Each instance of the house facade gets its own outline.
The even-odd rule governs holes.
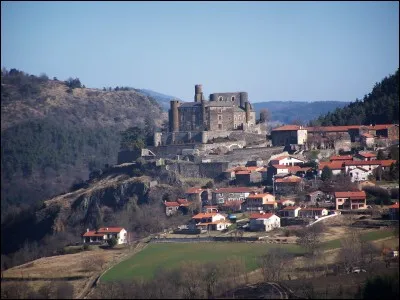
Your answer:
[[[296,206],[287,206],[289,207],[285,207],[282,211],[281,209],[281,216],[284,217],[298,217],[299,212],[301,208]]]
[[[322,199],[325,195],[326,194],[321,191],[318,190],[307,194],[305,198],[305,201],[308,202],[307,205],[315,205],[318,201],[322,200]]]
[[[359,152],[354,156],[359,160],[368,161],[375,160],[377,159],[377,155],[376,153],[368,152]]]
[[[273,165],[292,166],[299,165],[305,163],[305,161],[297,158],[293,156],[280,156],[270,160],[269,164],[272,166]]]
[[[244,201],[246,197],[247,197],[253,192],[260,191],[260,189],[258,188],[242,187],[226,187],[228,188],[223,188],[215,189],[212,193],[212,201],[214,204],[221,205],[231,201]]]
[[[219,213],[200,213],[192,217],[192,221],[190,222],[189,227],[191,229],[216,230],[220,231],[225,229],[231,225],[231,223],[226,220],[225,216]]]
[[[334,193],[336,206],[336,210],[345,209],[349,210],[360,209],[366,209],[366,195],[365,191],[348,191],[346,192],[336,192]]]
[[[249,220],[250,218],[249,226],[251,231],[270,231],[276,228],[280,228],[280,218],[274,214],[272,213],[254,213],[250,215]]]
[[[277,208],[277,204],[273,195],[268,193],[262,193],[260,194],[252,194],[248,196],[242,206],[244,210],[251,211],[269,210]]]
[[[119,244],[124,244],[128,242],[127,232],[124,228],[120,227],[105,227],[103,228],[99,228],[97,231],[95,230],[90,231],[89,229],[82,235],[83,239],[83,243],[104,242],[114,237],[116,240],[118,245]]]
[[[304,184],[303,179],[297,176],[292,175],[287,177],[279,178],[275,178],[274,187],[275,193],[279,195],[288,195],[296,193],[302,191],[304,188]]]
[[[355,167],[354,169],[350,169],[348,173],[351,178],[352,183],[353,182],[356,182],[368,180],[368,177],[373,174],[371,170],[368,170],[364,168],[360,167]]]
[[[299,145],[304,145],[307,141],[307,131],[302,126],[294,125],[285,125],[280,127],[276,128],[271,131],[272,145],[276,146]]]

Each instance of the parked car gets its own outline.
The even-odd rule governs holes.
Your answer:
[[[362,272],[366,272],[366,270],[364,269],[356,268],[354,269],[353,269],[352,273],[354,273],[358,274]]]

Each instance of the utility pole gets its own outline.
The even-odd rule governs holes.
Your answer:
[[[273,175],[273,195],[275,198],[275,175]]]

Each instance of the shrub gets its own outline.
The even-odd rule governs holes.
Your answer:
[[[111,237],[113,238],[107,240],[107,243],[110,248],[114,248],[117,244],[117,241],[115,237]]]

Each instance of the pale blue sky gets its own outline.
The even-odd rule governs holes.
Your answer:
[[[100,88],[104,86],[127,86],[150,89],[189,101],[193,100],[194,84],[203,84],[203,91],[207,95],[214,92],[247,91],[251,102],[279,100],[304,100],[308,101],[327,100],[352,101],[370,92],[375,82],[396,71],[399,66],[399,2],[393,2],[144,2],[11,2],[1,1],[1,67],[16,68],[37,76],[43,72],[49,76],[64,80],[70,77],[78,77],[87,87]]]

